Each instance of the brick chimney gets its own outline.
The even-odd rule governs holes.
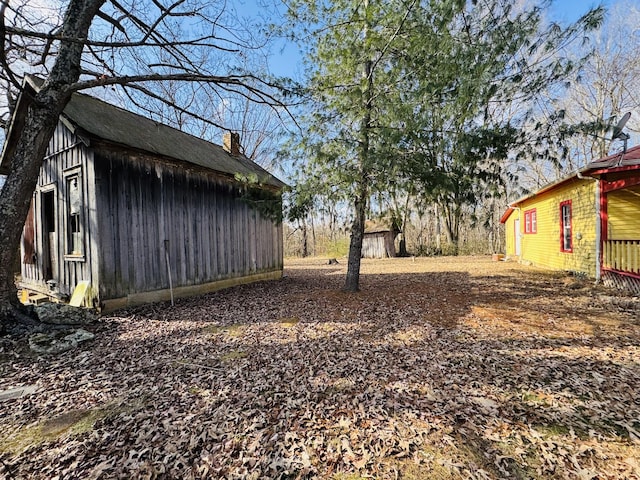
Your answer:
[[[238,133],[228,132],[223,133],[223,149],[233,156],[237,156],[240,155],[240,137]]]

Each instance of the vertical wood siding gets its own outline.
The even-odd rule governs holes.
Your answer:
[[[608,235],[608,240],[640,240],[640,186],[635,186],[607,193]]]
[[[368,234],[363,238],[362,251],[362,258],[383,258],[386,256],[384,252],[384,238],[382,234]]]
[[[98,200],[97,219],[100,236],[100,296],[102,300],[120,298],[130,294],[169,288],[165,246],[167,240],[170,271],[174,288],[282,269],[282,227],[263,217],[242,200],[236,187],[213,176],[188,171],[141,156],[135,156],[119,151],[102,150],[95,153],[96,193]]]
[[[91,214],[94,207],[91,203],[92,196],[88,194],[93,182],[93,173],[91,167],[91,152],[80,142],[78,138],[61,123],[59,123],[49,144],[47,154],[40,172],[34,196],[35,240],[36,260],[34,264],[22,264],[22,281],[27,285],[42,288],[47,288],[44,268],[46,243],[43,221],[43,195],[48,192],[53,195],[54,207],[53,225],[55,229],[55,254],[57,258],[57,267],[51,272],[52,279],[57,282],[58,291],[69,296],[79,281],[88,280],[94,285],[96,271],[91,268],[94,252],[89,247],[95,234],[95,226]],[[67,189],[65,172],[76,167],[81,177],[82,204],[82,241],[84,248],[84,258],[71,260],[65,257],[68,231],[67,218]]]
[[[395,248],[394,241],[395,237],[394,232],[388,232],[366,233],[363,238],[362,253],[362,258],[385,258],[391,256],[395,256]]]

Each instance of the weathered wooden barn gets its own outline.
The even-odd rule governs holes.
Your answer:
[[[109,309],[206,292],[237,284],[282,277],[283,263],[282,229],[279,218],[283,183],[240,153],[238,134],[225,134],[224,148],[84,94],[74,94],[60,119],[41,170],[24,231],[22,245],[21,288],[67,299],[81,281],[89,284],[86,305]],[[11,123],[18,126],[28,107],[28,95],[22,94]],[[13,134],[10,130],[4,146],[0,172],[8,170]],[[38,79],[29,79],[25,88],[38,89]]]
[[[398,229],[391,224],[392,222],[378,222],[369,221],[365,226],[361,256],[364,258],[379,258],[396,257],[395,242],[396,237],[400,233]]]

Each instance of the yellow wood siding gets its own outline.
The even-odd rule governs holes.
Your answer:
[[[636,240],[640,239],[640,186],[636,186],[608,193],[607,198],[608,224],[608,240]]]
[[[574,178],[566,183],[540,195],[524,201],[519,206],[522,218],[522,212],[535,208],[537,215],[537,233],[524,234],[524,219],[519,223],[522,234],[520,259],[541,266],[562,270],[575,271],[595,276],[596,262],[596,225],[595,182]],[[567,200],[571,200],[572,226],[572,252],[561,252],[561,246],[560,203]],[[507,237],[509,227],[507,222]],[[516,210],[509,219],[515,215]]]
[[[505,224],[505,234],[506,248],[505,252],[507,256],[512,256],[516,255],[515,242],[515,220],[519,218],[520,213],[519,210],[514,210],[506,221]]]

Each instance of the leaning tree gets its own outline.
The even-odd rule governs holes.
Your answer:
[[[225,1],[201,2],[194,0],[70,0],[56,12],[47,11],[53,3],[29,0],[20,4],[3,1],[0,7],[0,82],[19,94],[29,107],[23,124],[12,130],[12,148],[4,151],[10,166],[6,180],[0,193],[0,328],[11,320],[23,317],[17,297],[13,269],[24,224],[46,150],[60,115],[75,91],[100,88],[120,88],[171,104],[170,99],[157,93],[157,84],[167,81],[195,84],[208,91],[211,98],[223,98],[230,93],[263,104],[283,106],[280,94],[286,89],[273,81],[244,72],[241,67],[248,52],[264,45],[251,31],[243,29]],[[23,89],[23,76],[35,68],[44,81],[39,89]],[[179,112],[190,113],[183,105],[172,104]]]

